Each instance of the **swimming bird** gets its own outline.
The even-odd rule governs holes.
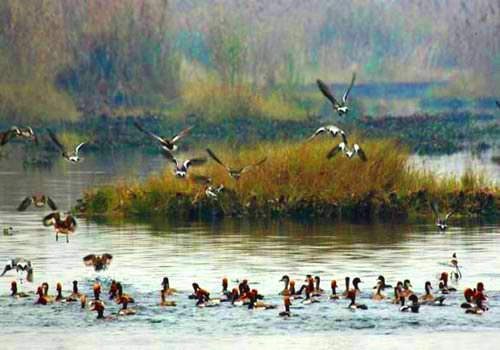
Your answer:
[[[347,100],[350,93],[354,85],[356,78],[356,74],[354,71],[351,82],[347,90],[342,97],[342,101],[338,101],[333,95],[330,89],[322,80],[318,79],[317,82],[318,87],[324,96],[329,100],[332,105],[334,112],[338,112],[339,116],[341,116],[348,113],[349,109],[347,105]]]
[[[48,304],[48,300],[47,299],[44,295],[43,287],[39,286],[36,293],[38,295],[38,299],[35,302],[35,304],[43,305],[47,305]]]
[[[43,282],[42,285],[43,295],[46,300],[51,303],[52,302],[56,299],[55,298],[53,295],[49,295],[48,293],[49,289],[49,284],[47,282]]]
[[[248,296],[250,300],[250,302],[248,305],[248,309],[261,310],[266,310],[275,309],[276,307],[277,306],[267,303],[257,299],[262,299],[263,297],[264,296],[260,295],[256,289],[252,289]]]
[[[460,269],[458,265],[458,259],[456,253],[453,253],[452,257],[450,261],[450,266],[454,267],[455,269],[456,270],[451,273],[452,278],[454,278],[457,280],[462,278],[462,274]]]
[[[449,276],[447,272],[442,272],[440,278],[440,283],[439,285],[441,293],[446,294],[447,294],[450,292],[456,292],[457,290],[456,288],[448,286],[448,280]]]
[[[162,291],[163,291],[165,295],[169,296],[172,295],[177,292],[177,290],[173,288],[170,288],[169,282],[169,278],[168,277],[164,277],[162,282],[161,284],[163,287]]]
[[[350,277],[345,277],[345,290],[343,294],[343,296],[347,298],[349,294],[350,288]]]
[[[30,296],[27,293],[23,292],[19,292],[18,290],[17,283],[16,281],[12,281],[11,284],[11,296],[13,297],[22,298]]]
[[[484,306],[483,301],[486,301],[487,299],[483,293],[482,291],[477,291],[474,295],[474,301],[476,305],[474,307],[466,309],[465,312],[467,314],[481,314],[488,310],[489,309],[485,304]]]
[[[76,229],[77,225],[76,219],[70,214],[66,215],[65,219],[61,221],[61,216],[60,212],[55,212],[48,215],[43,218],[43,225],[47,227],[49,226],[53,226],[55,230],[56,234],[56,241],[58,241],[58,234],[62,234],[66,235],[66,240],[68,244],[69,242],[68,235],[74,233]]]
[[[65,300],[65,299],[62,294],[62,285],[59,281],[56,286],[57,296],[56,294],[55,301],[61,301]]]
[[[411,294],[408,299],[412,302],[412,305],[405,305],[405,297],[401,296],[400,299],[400,311],[403,312],[409,312],[418,313],[419,311],[420,305],[418,301],[417,295]]]
[[[286,295],[285,295],[283,299],[284,303],[285,310],[280,312],[279,315],[281,317],[290,317],[291,315],[290,309],[291,301],[290,296]]]
[[[347,140],[346,133],[335,125],[327,125],[329,126],[324,126],[319,128],[308,140],[308,143],[312,141],[318,136],[325,133],[329,133],[332,137],[332,138],[336,138],[336,136],[340,134],[342,138],[343,142],[347,144]]]
[[[205,164],[207,160],[206,158],[194,158],[184,161],[184,163],[179,163],[177,159],[167,150],[163,150],[162,154],[163,154],[166,159],[170,161],[175,165],[174,170],[174,175],[178,178],[186,178],[188,175],[188,169],[193,166],[199,166]]]
[[[402,286],[403,286],[402,282],[398,282],[396,286],[395,288],[394,286],[394,297],[391,302],[393,303],[391,304],[398,304],[400,301],[401,294],[402,290]]]
[[[161,290],[160,293],[161,300],[160,301],[160,306],[170,307],[174,307],[176,306],[176,302],[172,300],[167,300],[166,296],[166,292],[163,290]]]
[[[379,287],[382,291],[386,289],[387,288],[392,288],[392,285],[386,284],[385,276],[381,275],[377,277],[377,282],[376,286],[373,287],[373,289],[378,289]]]
[[[401,295],[405,297],[405,298],[410,296],[410,295],[414,294],[412,290],[410,288],[412,287],[411,283],[409,279],[405,279],[403,283],[403,286],[401,291],[400,292]]]
[[[350,303],[348,306],[349,309],[354,309],[352,310],[359,309],[365,310],[369,308],[366,305],[362,304],[357,304],[356,301],[356,294],[355,290],[350,290],[347,295],[347,299],[350,299],[351,302]]]
[[[265,157],[256,163],[254,164],[239,168],[233,168],[228,166],[224,163],[217,157],[213,151],[208,148],[206,150],[208,154],[215,162],[224,167],[227,171],[230,177],[234,179],[236,181],[240,180],[241,176],[254,168],[259,166],[264,163],[267,159],[266,157]]]
[[[105,305],[104,304],[102,301],[99,300],[95,302],[90,310],[92,311],[96,311],[97,313],[97,319],[104,320],[108,321],[115,320],[115,317],[111,316],[113,315],[104,316]]]
[[[315,284],[313,292],[313,296],[319,296],[323,294],[324,292],[324,290],[320,288],[320,278],[319,276],[315,276],[314,278]]]
[[[73,285],[72,294],[69,295],[66,299],[67,302],[75,302],[80,300],[83,294],[81,293],[79,293],[78,286],[78,281],[74,280],[72,283]]]
[[[7,144],[12,138],[17,137],[27,138],[34,141],[37,145],[38,143],[38,139],[34,133],[32,128],[30,127],[20,127],[12,126],[11,128],[3,132],[0,132],[0,146]]]
[[[331,283],[331,289],[332,293],[329,298],[332,300],[336,300],[340,299],[340,296],[336,293],[337,284],[336,280],[332,280]]]
[[[135,303],[135,301],[133,297],[125,293],[123,293],[123,287],[121,283],[119,282],[118,281],[117,286],[118,291],[117,294],[118,294],[114,301],[118,304],[119,304],[122,302],[122,298],[126,298],[126,302],[129,303]]]
[[[80,149],[88,142],[83,142],[78,145],[73,152],[68,152],[66,149],[58,139],[54,132],[49,129],[47,129],[50,137],[52,140],[61,151],[62,153],[62,157],[69,162],[76,163],[81,162],[83,159],[78,156]]]
[[[466,301],[461,304],[461,308],[468,309],[472,308],[475,306],[473,300],[473,299],[476,292],[475,288],[474,290],[470,288],[466,288],[464,291],[464,296]]]
[[[151,132],[146,130],[138,123],[134,121],[134,125],[137,129],[151,137],[160,143],[162,148],[169,152],[173,152],[177,151],[178,147],[176,144],[181,139],[186,136],[193,127],[193,126],[187,128],[171,138],[161,137]]]
[[[107,269],[107,268],[112,262],[113,257],[111,254],[105,253],[101,255],[101,256],[93,254],[86,255],[83,259],[85,266],[93,266],[96,272],[102,271]]]
[[[453,214],[457,212],[458,208],[455,208],[447,214],[444,218],[440,216],[439,208],[437,203],[436,201],[432,201],[430,205],[433,212],[436,218],[436,222],[435,224],[440,232],[443,232],[447,230],[448,226],[448,220]]]
[[[340,144],[331,149],[327,155],[327,159],[330,159],[334,157],[340,152],[342,152],[348,159],[352,159],[353,157],[358,156],[363,162],[367,161],[367,158],[365,153],[361,147],[357,144],[354,144],[352,149],[349,149],[349,148],[346,142],[341,142]]]
[[[290,279],[288,275],[283,275],[279,282],[283,282],[284,284],[284,288],[280,293],[280,295],[285,295],[289,294],[289,287]]]
[[[425,294],[420,297],[420,302],[421,300],[422,304],[429,305],[437,305],[441,306],[445,305],[443,304],[446,298],[443,296],[435,297],[431,292],[432,288],[433,289],[430,281],[426,281],[425,284],[424,288],[425,290]]]
[[[33,194],[31,197],[29,196],[24,199],[20,204],[17,209],[19,211],[25,211],[32,203],[37,208],[42,208],[46,205],[47,205],[51,208],[50,209],[54,211],[57,210],[57,207],[53,200],[50,197],[43,194]]]
[[[17,273],[22,272],[26,272],[26,277],[27,281],[32,282],[33,280],[33,269],[31,261],[26,259],[22,257],[16,257],[15,259],[11,259],[4,267],[4,269],[0,277],[5,275],[8,271],[15,269]]]
[[[359,286],[360,283],[363,283],[359,277],[355,277],[357,278],[354,278],[352,282],[354,289],[354,290],[356,293],[357,294],[361,293]]]
[[[383,283],[379,282],[375,293],[373,294],[372,299],[378,301],[382,300],[386,298],[386,296],[382,294],[381,289],[382,291],[382,284]]]

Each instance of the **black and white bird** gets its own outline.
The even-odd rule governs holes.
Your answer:
[[[76,163],[83,161],[84,160],[78,156],[80,149],[88,142],[83,142],[78,145],[73,152],[68,152],[58,139],[54,132],[49,129],[47,129],[50,137],[52,140],[61,151],[62,153],[62,157],[69,162]]]
[[[151,132],[146,130],[138,123],[134,121],[134,126],[140,131],[151,137],[160,143],[162,148],[170,152],[175,152],[179,147],[175,144],[181,139],[186,136],[193,127],[193,126],[187,128],[171,138],[161,137]]]
[[[112,261],[113,257],[111,254],[105,253],[101,255],[90,254],[83,257],[83,261],[86,267],[87,266],[92,266],[96,272],[102,271],[107,269],[108,265],[110,265]]]
[[[335,125],[330,125],[322,127],[321,127],[308,139],[308,143],[312,141],[318,136],[325,133],[329,133],[332,137],[332,138],[336,138],[338,134],[339,135],[341,136],[344,143],[347,144],[347,140],[346,133]]]
[[[317,82],[318,87],[322,93],[331,103],[334,111],[338,112],[339,116],[341,116],[348,113],[349,109],[347,105],[347,100],[350,93],[354,85],[356,78],[356,73],[353,73],[351,82],[347,90],[343,96],[342,101],[338,101],[333,95],[330,89],[322,80],[318,79]]]
[[[367,158],[365,153],[361,147],[357,144],[353,145],[352,149],[349,148],[346,142],[341,142],[340,144],[331,149],[327,155],[327,158],[330,159],[337,155],[341,151],[347,158],[351,159],[357,155],[363,162],[367,161]]]
[[[45,194],[33,194],[31,197],[29,196],[24,199],[20,204],[17,209],[19,211],[24,211],[32,204],[37,208],[42,208],[46,205],[48,205],[53,211],[57,210],[57,207],[53,200],[49,197],[44,195]]]
[[[22,127],[12,126],[10,129],[3,132],[0,132],[0,146],[2,146],[6,144],[12,139],[16,137],[26,138],[31,140],[38,144],[38,140],[31,127]]]
[[[195,175],[191,177],[197,184],[199,184],[206,187],[205,188],[205,193],[207,197],[214,200],[218,200],[220,194],[224,191],[225,187],[223,185],[215,186],[213,184],[212,178],[204,176],[199,175]]]
[[[27,275],[26,278],[29,282],[33,282],[33,268],[30,260],[25,260],[27,259],[20,257],[16,257],[18,258],[12,259],[4,266],[4,270],[0,276],[4,276],[8,271],[13,270],[15,269],[19,274],[20,270],[22,272],[26,272]]]
[[[213,160],[226,169],[230,177],[237,181],[240,180],[241,176],[245,173],[253,169],[254,168],[259,166],[264,163],[267,159],[266,157],[262,159],[258,162],[254,164],[239,168],[234,168],[230,167],[225,164],[217,157],[213,151],[208,148],[206,150],[209,155]]]
[[[165,149],[164,148],[162,154],[170,161],[175,164],[174,171],[174,175],[178,178],[186,178],[188,175],[188,168],[195,166],[199,166],[205,164],[207,160],[206,158],[194,158],[186,160],[181,164],[170,152]]]
[[[447,213],[445,217],[441,217],[440,214],[438,205],[436,201],[432,201],[430,205],[433,212],[436,217],[436,221],[435,224],[437,227],[439,231],[443,232],[447,230],[448,226],[448,220],[453,214],[457,212],[458,208],[453,209],[453,210],[448,213]]]

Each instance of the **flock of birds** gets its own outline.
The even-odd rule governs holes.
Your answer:
[[[172,163],[175,177],[183,179],[190,177],[196,182],[206,186],[205,194],[209,197],[217,200],[218,194],[224,190],[224,186],[213,186],[211,178],[187,174],[190,168],[203,165],[208,161],[206,157],[191,158],[183,161],[174,156],[180,140],[188,135],[193,127],[188,128],[170,138],[159,136],[135,123],[137,129],[159,143],[164,157]],[[246,279],[229,291],[227,278],[223,278],[220,298],[211,298],[208,291],[200,287],[198,283],[192,283],[193,292],[188,298],[196,300],[196,306],[201,307],[219,306],[222,301],[236,306],[247,305],[249,309],[272,309],[276,307],[263,301],[264,297],[255,289],[251,289]],[[394,297],[391,302],[401,305],[399,310],[403,312],[419,312],[420,305],[444,305],[445,295],[457,290],[448,285],[449,273],[443,272],[440,277],[439,288],[440,296],[434,296],[431,292],[432,286],[430,282],[425,282],[425,294],[418,296],[412,292],[410,281],[398,282],[394,288]],[[61,213],[52,199],[44,194],[35,194],[25,198],[18,207],[18,211],[25,211],[31,204],[40,209],[48,206],[52,211],[41,220],[45,226],[54,228],[57,241],[60,234],[65,235],[68,243],[68,235],[76,231],[77,223],[75,217],[69,213]],[[114,316],[104,316],[105,305],[100,296],[102,286],[97,282],[93,287],[94,297],[89,304],[87,296],[78,290],[78,282],[74,280],[72,292],[67,298],[62,295],[62,284],[57,284],[57,296],[50,296],[48,283],[44,283],[37,288],[35,304],[45,305],[55,302],[80,302],[83,309],[90,305],[92,310],[97,312],[99,318],[110,319]],[[286,285],[280,294],[283,295],[284,310],[278,314],[284,317],[291,316],[290,306],[293,300],[301,300],[301,304],[310,304],[318,302],[327,294],[320,286],[320,277],[308,275],[300,289],[295,290],[295,282],[285,275],[281,280]],[[330,135],[334,140],[338,135],[342,140],[327,153],[328,160],[340,153],[350,160],[357,156],[362,161],[366,161],[367,157],[361,146],[355,143],[350,146],[346,132],[334,125],[321,126],[308,140],[309,143],[322,134]],[[346,287],[343,293],[337,294],[337,282],[332,280],[329,300],[349,299],[348,309],[367,309],[367,305],[356,303],[356,297],[360,294],[359,277],[352,280],[353,288],[350,287],[350,278],[346,277]],[[469,313],[479,314],[489,309],[484,302],[486,298],[483,283],[479,282],[475,289],[467,288],[464,292],[465,301],[461,306]],[[333,111],[340,116],[347,115],[349,109],[347,101],[356,79],[356,74],[353,74],[350,85],[340,101],[336,99],[328,86],[322,80],[317,80],[318,88],[331,104]],[[137,313],[127,305],[136,301],[133,297],[123,292],[122,283],[112,281],[109,291],[109,298],[122,306],[118,315],[131,315]],[[246,173],[266,162],[266,158],[244,167],[232,167],[223,162],[211,149],[207,148],[206,152],[210,158],[225,169],[230,177],[237,181]],[[70,163],[79,163],[84,159],[79,156],[82,147],[88,142],[82,142],[73,150],[69,150],[51,129],[47,129],[49,137],[60,151],[63,158]],[[5,145],[14,138],[30,139],[38,145],[39,141],[32,128],[12,126],[9,130],[0,133],[0,146]],[[33,267],[31,261],[23,258],[14,258],[6,264],[1,276],[12,270],[26,273],[27,281],[33,281]],[[96,271],[105,270],[114,257],[107,253],[102,255],[89,254],[83,258],[84,265],[93,266]],[[160,306],[176,306],[175,301],[167,299],[177,291],[170,287],[169,279],[165,277],[162,283]],[[383,292],[393,286],[386,284],[384,276],[379,276],[372,297],[375,300],[389,299]],[[436,225],[442,232],[447,229],[447,221],[456,210],[449,213],[444,217],[440,216],[437,204],[432,202],[431,207],[437,218]],[[18,298],[28,297],[32,294],[19,291],[16,280],[11,283],[11,296]],[[455,253],[450,263],[456,269],[451,273],[451,277],[459,280],[462,276]],[[10,235],[12,231],[11,227],[4,229],[4,235]],[[410,304],[406,305],[406,298]]]

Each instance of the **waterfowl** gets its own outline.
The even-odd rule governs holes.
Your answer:
[[[382,291],[382,284],[383,283],[379,282],[375,293],[373,294],[372,299],[378,301],[382,300],[386,298],[386,296],[382,294],[381,289]]]
[[[160,294],[161,297],[160,306],[170,307],[174,307],[176,306],[176,302],[171,300],[167,300],[166,297],[166,293],[163,289],[162,291],[161,289]]]
[[[197,299],[199,302],[200,298],[202,301],[207,301],[210,299],[210,295],[209,292],[201,288],[198,284],[199,283],[193,283],[192,285],[194,292],[193,294],[188,297],[191,299]]]
[[[405,279],[403,283],[403,286],[401,291],[400,292],[401,295],[406,298],[415,293],[410,289],[412,287],[411,283],[409,279]]]
[[[3,132],[0,132],[0,146],[2,146],[6,144],[12,139],[16,137],[26,138],[31,140],[38,144],[38,139],[34,133],[32,128],[30,127],[20,127],[12,126],[11,128]]]
[[[84,160],[78,156],[80,149],[88,142],[83,142],[76,146],[75,150],[72,152],[68,152],[58,139],[56,135],[49,129],[47,129],[48,132],[50,137],[54,143],[60,150],[62,153],[62,157],[67,161],[73,163],[77,163],[82,161]]]
[[[97,272],[101,271],[106,270],[108,266],[112,263],[113,256],[111,254],[105,253],[101,255],[101,256],[93,254],[86,255],[83,259],[85,266],[93,266],[95,271]]]
[[[290,279],[288,275],[283,275],[280,281],[278,282],[283,282],[284,284],[284,288],[280,293],[280,295],[288,295],[290,294],[289,287]]]
[[[350,290],[350,277],[345,277],[345,286],[346,284],[345,290],[343,294],[343,296],[347,298]]]
[[[224,167],[227,171],[230,177],[237,181],[239,180],[244,173],[246,173],[254,168],[259,166],[264,163],[267,159],[266,157],[257,162],[257,163],[240,168],[234,168],[230,167],[225,164],[217,157],[213,151],[208,148],[206,150],[208,154],[215,162]]]
[[[320,278],[319,276],[315,276],[314,278],[315,284],[313,292],[313,296],[319,296],[323,294],[324,292],[324,290],[320,288]]]
[[[340,117],[341,116],[348,113],[349,109],[347,105],[347,100],[350,93],[354,85],[356,78],[356,74],[357,73],[353,72],[351,82],[347,90],[344,94],[341,101],[336,100],[332,93],[330,89],[322,80],[318,79],[317,82],[318,87],[324,96],[329,100],[332,105],[333,111],[338,113]]]
[[[117,297],[115,298],[115,302],[118,304],[122,303],[124,299],[127,303],[135,303],[135,301],[133,297],[127,294],[123,293],[123,288],[120,282],[118,282],[117,285]]]
[[[447,272],[442,272],[440,278],[440,285],[439,283],[441,293],[446,294],[449,292],[456,292],[457,290],[456,288],[448,286],[448,280],[449,276]]]
[[[400,301],[401,294],[402,288],[402,282],[398,282],[397,286],[395,287],[394,288],[394,297],[391,302],[394,304],[398,304]]]
[[[56,285],[56,288],[57,294],[55,298],[55,301],[61,301],[65,300],[65,299],[62,294],[62,285],[59,281]]]
[[[311,290],[308,286],[306,289],[305,287],[305,297],[302,301],[302,304],[308,305],[313,303],[317,303],[321,301],[317,300],[311,292]]]
[[[118,291],[117,282],[114,280],[112,280],[108,293],[108,299],[111,300],[115,299],[117,296]]]
[[[403,312],[409,312],[418,313],[419,311],[420,305],[418,301],[418,299],[416,295],[413,294],[409,296],[409,301],[411,301],[413,305],[405,305],[405,297],[401,296],[400,299],[400,311]]]
[[[207,160],[206,158],[194,158],[184,161],[184,163],[179,163],[177,159],[167,150],[163,150],[162,154],[163,154],[166,159],[170,161],[175,165],[174,170],[174,175],[178,178],[186,178],[188,174],[188,169],[193,166],[199,166],[205,164]]]
[[[99,283],[95,283],[93,286],[94,300],[100,300],[101,289],[101,285]]]
[[[331,283],[331,289],[332,293],[329,298],[332,300],[336,300],[340,299],[340,297],[336,292],[337,284],[336,280],[332,280]]]
[[[22,257],[18,257],[14,259],[11,259],[4,267],[4,269],[0,277],[5,275],[8,271],[15,269],[17,273],[22,272],[26,272],[26,280],[30,282],[34,281],[33,280],[33,268],[30,260],[28,260]]]
[[[382,291],[386,289],[387,288],[392,288],[392,285],[386,284],[385,276],[381,275],[377,277],[377,285],[372,288],[374,289],[378,289],[379,287]]]
[[[441,217],[440,214],[438,205],[436,201],[432,201],[430,205],[433,212],[436,218],[436,220],[435,224],[440,232],[443,232],[447,230],[448,226],[448,220],[453,214],[457,212],[458,208],[454,208],[453,210],[448,213],[447,213],[445,217]]]
[[[36,294],[38,295],[38,299],[35,302],[35,304],[43,305],[47,305],[48,301],[44,294],[43,288],[40,286],[38,286]]]
[[[279,315],[281,317],[290,317],[291,315],[290,309],[291,301],[290,297],[287,295],[285,295],[283,299],[284,300],[284,304],[285,310],[280,312]]]
[[[474,290],[470,288],[466,288],[464,291],[464,296],[466,301],[461,304],[461,308],[468,309],[472,308],[475,306],[473,300],[473,299],[476,292],[475,288]]]
[[[146,130],[138,123],[134,121],[134,126],[140,131],[144,133],[154,139],[160,143],[163,149],[169,152],[173,152],[177,151],[178,147],[176,144],[184,137],[186,136],[193,127],[193,126],[187,128],[183,130],[179,133],[170,138],[165,137],[161,137],[151,132]]]
[[[346,133],[335,125],[327,125],[329,126],[324,126],[319,128],[308,140],[308,143],[312,141],[318,136],[325,133],[328,133],[335,139],[338,134],[342,137],[343,142],[347,144],[347,140]]]
[[[49,284],[46,282],[45,281],[42,285],[43,295],[47,302],[52,302],[56,299],[55,298],[53,295],[49,295],[48,293],[49,289]]]
[[[21,292],[18,291],[17,283],[16,281],[12,281],[11,286],[11,296],[13,297],[22,298],[30,296],[27,293]]]
[[[301,299],[302,297],[302,293],[305,289],[306,287],[304,284],[297,292],[295,289],[295,281],[293,280],[290,281],[289,294],[292,299]]]
[[[72,282],[73,286],[72,294],[69,295],[66,300],[68,302],[75,302],[80,300],[83,294],[79,293],[78,286],[78,281],[75,280]]]
[[[218,200],[219,196],[225,189],[224,185],[214,186],[212,184],[212,180],[210,177],[198,175],[194,175],[190,177],[194,182],[201,185],[205,187],[205,195],[209,198],[214,200]]]
[[[481,314],[488,310],[489,308],[485,305],[482,302],[487,300],[482,291],[476,291],[475,295],[474,296],[474,301],[476,305],[474,307],[466,309],[465,313],[470,314]]]
[[[458,259],[456,253],[453,253],[452,257],[449,262],[450,266],[454,267],[455,269],[456,270],[451,273],[452,278],[458,279],[457,280],[462,278],[462,274],[459,268],[458,263]]]
[[[250,292],[250,288],[248,284],[248,280],[247,279],[243,279],[241,283],[239,283],[238,287],[239,293],[241,296],[249,293]]]
[[[354,278],[352,282],[354,289],[354,290],[356,293],[357,294],[361,293],[359,286],[360,283],[362,283],[361,279],[357,277],[355,278]]]
[[[11,236],[15,235],[13,233],[13,227],[10,226],[8,227],[3,228],[3,235],[6,236]]]
[[[58,209],[56,205],[50,197],[46,196],[43,194],[34,194],[34,195],[26,197],[20,204],[17,209],[19,211],[25,211],[32,203],[37,208],[42,208],[46,205],[47,205],[51,208],[50,209],[54,211]]]
[[[163,291],[166,296],[168,296],[172,295],[177,292],[177,290],[173,288],[170,288],[169,282],[169,278],[168,277],[164,277],[162,282],[161,284],[163,287],[162,291]]]
[[[126,294],[122,294],[120,297],[118,304],[121,304],[122,306],[118,313],[121,316],[135,315],[136,313],[135,309],[128,308],[128,304],[134,302],[133,299]]]
[[[261,310],[265,310],[274,309],[277,307],[274,305],[270,304],[257,300],[260,298],[261,300],[264,296],[260,295],[256,289],[253,289],[249,294],[248,296],[250,300],[250,304],[249,302],[248,307],[250,309]]]
[[[65,219],[61,221],[61,216],[60,212],[55,212],[48,215],[43,218],[43,222],[44,226],[48,227],[49,226],[53,226],[55,230],[56,234],[56,241],[58,241],[58,234],[62,234],[66,235],[66,240],[69,244],[69,240],[68,236],[76,230],[77,223],[74,217],[70,214],[66,215]]]
[[[105,308],[104,303],[101,301],[96,301],[91,309],[91,311],[96,311],[97,313],[97,319],[104,320],[113,320],[116,318],[111,315],[105,316],[104,317],[104,312]]]
[[[420,297],[420,302],[421,300],[422,304],[429,305],[437,305],[442,306],[446,298],[444,296],[436,297],[431,293],[432,288],[433,289],[430,281],[426,281],[425,284],[424,288],[425,290],[425,294]]]
[[[363,162],[367,161],[367,158],[365,153],[361,147],[357,144],[353,144],[353,145],[352,149],[349,149],[348,145],[346,142],[342,142],[339,144],[331,149],[327,155],[327,159],[330,159],[337,155],[341,151],[348,159],[352,159],[353,157],[358,156]]]
[[[365,310],[369,308],[366,305],[362,304],[357,304],[355,300],[356,300],[356,294],[355,290],[350,290],[347,295],[347,299],[350,299],[351,302],[350,303],[348,306],[349,309],[354,309],[352,310],[359,309]]]

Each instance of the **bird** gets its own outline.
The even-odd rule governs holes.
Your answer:
[[[379,289],[384,290],[387,288],[392,288],[392,285],[386,283],[385,277],[383,275],[379,275],[377,281],[377,285],[372,288],[374,289],[376,289],[381,288]]]
[[[193,166],[199,166],[205,164],[207,160],[206,158],[195,158],[189,159],[181,163],[174,157],[170,151],[163,149],[163,155],[170,161],[175,164],[174,175],[178,178],[186,178],[188,175],[188,169]]]
[[[456,253],[453,253],[452,257],[449,262],[450,266],[454,267],[455,269],[456,270],[451,273],[451,276],[458,280],[458,279],[462,278],[462,274],[460,269],[458,265],[458,261]]]
[[[162,291],[165,295],[169,296],[172,295],[177,292],[177,290],[173,288],[170,288],[169,279],[168,277],[164,277],[161,284],[163,288]]]
[[[346,142],[342,142],[339,144],[331,149],[327,155],[327,159],[330,159],[337,155],[341,151],[347,158],[351,159],[357,155],[363,162],[367,162],[367,158],[365,153],[361,147],[357,144],[353,144],[353,145],[352,149],[348,149],[350,148]]]
[[[58,139],[54,132],[49,129],[47,129],[49,135],[52,140],[61,151],[62,153],[62,157],[69,162],[74,163],[78,163],[84,160],[82,159],[84,158],[80,158],[78,154],[80,150],[87,142],[83,142],[78,145],[73,152],[68,152]]]
[[[19,292],[18,290],[17,283],[16,281],[12,281],[11,284],[11,296],[13,297],[20,298],[24,298],[29,296],[29,294],[24,292]]]
[[[32,203],[37,208],[42,208],[46,205],[47,205],[51,208],[50,209],[54,211],[58,209],[55,203],[50,197],[43,194],[33,194],[31,197],[29,196],[24,199],[20,204],[17,209],[19,211],[25,211]]]
[[[348,306],[349,309],[354,309],[352,310],[359,309],[365,310],[369,308],[366,305],[362,304],[357,304],[356,301],[356,294],[355,290],[350,290],[347,294],[347,299],[349,299],[351,301],[349,305]]]
[[[239,181],[241,177],[244,173],[246,173],[254,168],[259,166],[264,163],[267,159],[267,157],[265,157],[256,163],[254,164],[239,168],[233,168],[226,165],[219,159],[211,149],[207,148],[206,150],[209,155],[213,160],[226,169],[230,177],[236,181]]]
[[[134,125],[137,129],[151,137],[160,143],[162,148],[167,151],[172,152],[177,151],[178,147],[176,144],[179,140],[186,136],[193,127],[193,126],[187,128],[171,138],[161,137],[151,132],[146,130],[138,123],[134,121]]]
[[[372,299],[378,301],[385,299],[387,297],[381,292],[382,288],[382,282],[379,281],[377,285],[377,288],[375,293],[373,294]]]
[[[26,272],[27,276],[26,277],[27,281],[32,282],[33,280],[33,269],[31,261],[26,259],[22,257],[17,257],[15,258],[10,260],[4,267],[4,269],[0,277],[5,275],[8,271],[13,270],[15,269],[17,273],[22,272]]]
[[[347,140],[346,133],[335,125],[327,125],[329,126],[324,126],[319,128],[308,140],[308,143],[312,141],[318,136],[325,133],[329,133],[332,137],[332,138],[336,138],[336,136],[340,134],[342,138],[343,142],[347,144]]]
[[[109,253],[105,253],[101,255],[90,254],[83,257],[83,261],[86,267],[87,266],[93,266],[96,272],[102,271],[107,269],[108,265],[112,263],[113,256]]]
[[[8,143],[12,138],[17,137],[27,138],[33,140],[37,145],[38,143],[38,139],[34,133],[32,128],[30,127],[22,127],[12,126],[11,128],[3,132],[0,132],[0,146],[2,146]]]
[[[76,230],[77,224],[76,220],[71,214],[67,214],[64,220],[61,220],[61,212],[53,212],[43,218],[43,225],[47,227],[52,226],[54,227],[56,234],[56,241],[58,241],[58,234],[62,234],[66,235],[66,240],[68,244],[69,242],[68,235],[72,233]]]
[[[440,216],[439,209],[438,205],[436,201],[432,201],[430,204],[432,210],[436,218],[436,220],[435,224],[440,232],[444,232],[447,230],[448,226],[448,220],[453,214],[457,212],[458,208],[454,208],[453,210],[446,214],[444,218]]]
[[[352,79],[350,84],[347,90],[343,96],[340,103],[333,95],[330,89],[322,80],[318,79],[317,82],[318,87],[324,96],[331,102],[333,110],[341,116],[348,113],[349,109],[347,105],[347,100],[350,93],[354,85],[356,78],[356,74],[355,71],[352,75]]]
[[[418,301],[417,295],[411,294],[408,299],[413,303],[410,305],[405,305],[405,297],[401,296],[400,299],[400,311],[403,312],[409,312],[418,313],[419,311],[420,305]]]
[[[290,309],[291,301],[290,296],[286,295],[285,295],[283,299],[284,303],[285,310],[280,312],[279,311],[279,316],[282,317],[290,317],[291,315]]]
[[[430,281],[426,281],[424,286],[425,290],[425,294],[424,295],[420,297],[421,303],[427,305],[436,305],[443,306],[444,300],[445,302],[446,297],[442,296],[436,297],[431,293],[432,286]]]
[[[225,189],[224,185],[215,186],[211,184],[213,183],[212,178],[206,176],[198,175],[194,175],[190,177],[194,182],[205,187],[205,193],[207,197],[214,200],[218,200],[219,196],[224,190]]]
[[[13,227],[10,226],[8,227],[3,228],[3,235],[6,236],[13,236]]]

